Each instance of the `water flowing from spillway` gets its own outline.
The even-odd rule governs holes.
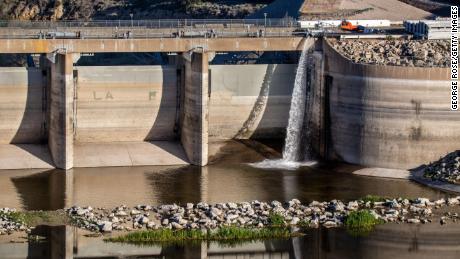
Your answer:
[[[317,163],[313,161],[307,161],[311,158],[310,154],[304,152],[309,152],[310,148],[304,146],[302,149],[302,145],[309,145],[307,140],[304,144],[302,140],[305,135],[305,130],[308,132],[308,128],[304,129],[305,118],[310,109],[306,109],[310,98],[310,90],[307,83],[308,53],[309,47],[305,46],[300,57],[295,79],[290,108],[288,126],[286,132],[285,146],[283,150],[282,159],[274,160],[265,160],[259,163],[250,164],[255,167],[268,169],[270,168],[295,169],[301,166],[308,166]]]
[[[285,144],[283,152],[283,160],[288,161],[295,162],[299,160],[299,151],[304,120],[307,85],[306,79],[307,57],[307,53],[308,49],[304,48],[301,55],[298,66],[295,79],[290,108],[288,125],[286,135]]]

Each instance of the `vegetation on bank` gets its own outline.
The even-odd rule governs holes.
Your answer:
[[[364,202],[369,202],[373,203],[378,202],[383,202],[388,198],[376,195],[367,195],[363,197],[360,199]]]
[[[270,225],[263,228],[249,228],[233,226],[220,227],[220,228],[213,230],[185,229],[180,230],[164,229],[131,232],[127,234],[115,237],[106,238],[105,241],[111,242],[132,243],[178,243],[198,241],[208,241],[231,242],[276,239],[285,239],[297,236],[303,235],[303,231],[308,228],[308,222],[299,222],[298,226],[303,229],[298,232],[294,232],[285,224],[283,215],[274,213],[269,216]],[[358,236],[363,236],[368,234],[373,230],[376,225],[383,224],[383,220],[375,217],[370,210],[362,210],[352,212],[345,218],[344,225],[346,229],[351,235]]]
[[[369,234],[377,225],[385,223],[382,219],[377,218],[372,214],[370,210],[361,210],[357,211],[353,211],[345,218],[344,225],[349,233],[355,236],[361,236]]]
[[[5,218],[9,221],[22,224],[31,227],[39,225],[48,224],[65,224],[69,221],[67,216],[61,211],[12,211],[6,212],[0,211],[0,218]]]
[[[107,241],[112,242],[135,243],[157,243],[161,242],[176,243],[191,241],[229,241],[254,240],[277,239],[284,239],[299,235],[299,233],[292,232],[286,227],[249,228],[238,227],[234,226],[228,226],[226,227],[222,227],[215,230],[208,230],[186,229],[180,230],[162,229],[143,231],[133,232],[125,235],[104,239]]]
[[[277,213],[271,213],[269,216],[269,222],[270,226],[274,227],[278,227],[285,226],[285,222],[284,218],[281,214]]]

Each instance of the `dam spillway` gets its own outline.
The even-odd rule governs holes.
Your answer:
[[[66,52],[54,53],[54,64],[44,54],[39,68],[0,68],[0,86],[1,96],[0,122],[1,166],[6,169],[44,167],[57,167],[61,168],[136,165],[196,164],[206,166],[209,155],[207,148],[209,141],[237,138],[282,138],[286,129],[296,65],[292,64],[216,65],[208,64],[216,52],[197,49],[180,54],[170,64],[163,66],[107,66],[89,67],[72,65],[79,57],[79,53]],[[299,50],[302,40],[314,45],[309,55],[310,82],[312,94],[310,123],[313,149],[323,158],[363,165],[407,169],[432,161],[460,146],[458,129],[459,116],[449,111],[447,102],[449,93],[447,68],[421,68],[365,65],[353,63],[331,47],[326,39],[295,39],[294,50]],[[269,47],[275,50],[279,47],[257,37],[254,49]],[[270,83],[268,94],[261,96],[265,81]]]

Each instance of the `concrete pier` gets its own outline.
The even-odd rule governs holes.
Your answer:
[[[73,167],[74,122],[74,103],[75,93],[73,75],[73,70],[74,54],[70,53],[61,54],[57,53],[51,63],[50,105],[49,112],[49,126],[48,143],[53,161],[56,167],[63,169],[69,169]]]
[[[209,125],[208,116],[209,93],[208,95],[209,81],[208,71],[209,69],[209,53],[201,50],[196,50],[192,52],[183,54],[183,59],[185,71],[183,109],[181,135],[181,141],[188,158],[192,164],[202,166],[206,165],[208,161],[208,127]]]

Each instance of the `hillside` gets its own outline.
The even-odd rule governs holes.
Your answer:
[[[30,0],[26,1],[18,0],[2,0],[0,3],[0,19],[6,20],[10,19],[29,20],[72,20],[77,19],[92,20],[115,19],[130,19],[130,14],[134,14],[134,19],[154,19],[195,18],[242,18],[264,7],[273,0],[258,0],[254,1],[244,0],[219,0],[215,1],[197,0],[96,0],[92,1],[86,0]]]

